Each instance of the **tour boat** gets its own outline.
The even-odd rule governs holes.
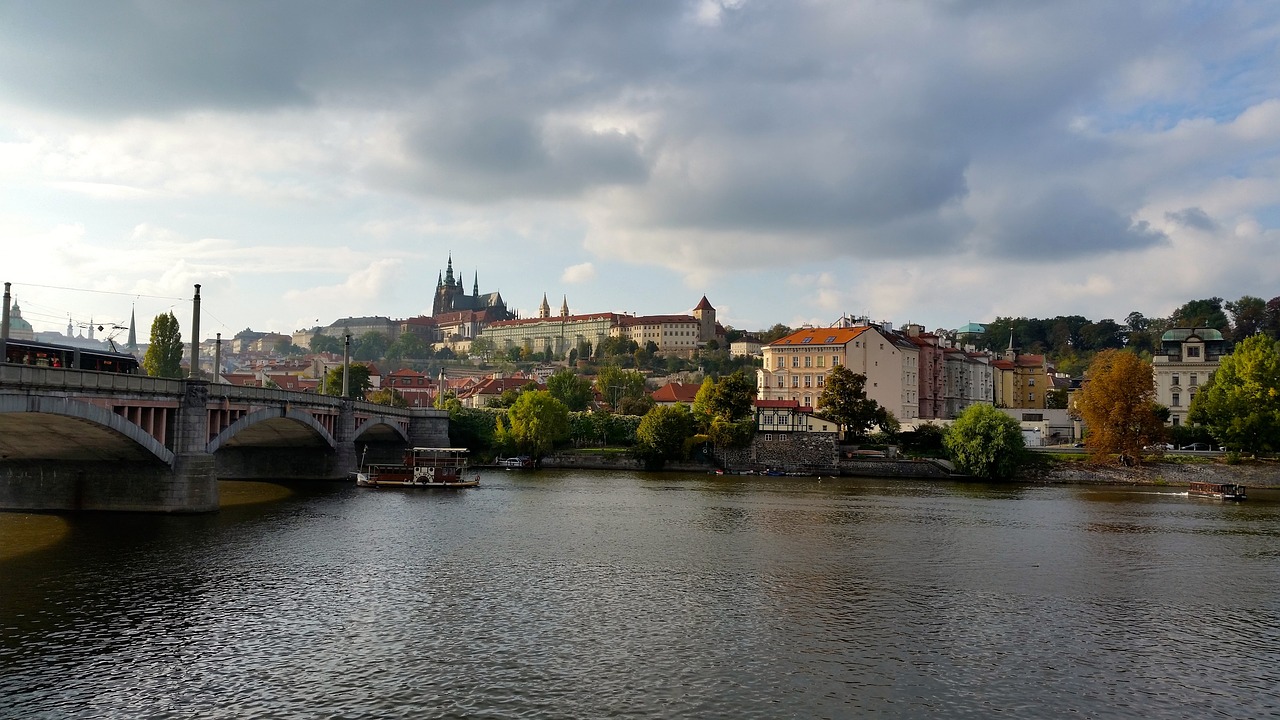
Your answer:
[[[1246,500],[1246,488],[1242,485],[1227,483],[1193,482],[1189,486],[1188,495],[1194,497],[1201,497],[1228,500]]]
[[[455,488],[474,487],[480,484],[479,474],[469,477],[466,454],[468,450],[464,448],[413,448],[406,451],[401,464],[370,464],[356,474],[356,484],[363,487],[396,487]]]

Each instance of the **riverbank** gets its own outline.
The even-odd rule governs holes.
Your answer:
[[[1024,469],[1014,479],[1018,481],[1046,484],[1100,484],[1117,485],[1186,486],[1193,482],[1235,483],[1257,488],[1280,488],[1280,461],[1246,461],[1233,465],[1217,462],[1182,463],[1174,462],[1155,462],[1132,468],[1059,461]],[[789,467],[785,469],[821,475],[930,478],[935,479],[964,478],[960,475],[948,475],[946,469],[936,461],[876,459],[843,460],[832,466]],[[543,458],[542,467],[551,468],[641,472],[644,464],[626,453],[608,454],[563,454]],[[688,462],[672,462],[662,469],[669,472],[711,472],[715,469],[706,463]]]
[[[1280,488],[1280,461],[1246,461],[1235,465],[1220,463],[1188,463],[1158,462],[1130,468],[1115,466],[1094,465],[1082,462],[1061,462],[1019,474],[1015,479],[1030,482],[1050,484],[1112,484],[1186,486],[1193,482],[1233,483],[1260,488]]]

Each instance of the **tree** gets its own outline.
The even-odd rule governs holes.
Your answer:
[[[1223,308],[1223,299],[1218,296],[1206,299],[1189,301],[1174,312],[1170,319],[1174,327],[1205,327],[1217,329],[1225,335],[1230,335],[1230,324]]]
[[[374,330],[360,337],[359,343],[352,354],[353,358],[368,361],[373,361],[382,359],[391,343],[386,334]]]
[[[178,322],[173,313],[169,312],[155,317],[151,326],[150,342],[142,363],[147,374],[154,377],[173,378],[180,378],[182,374],[181,363],[184,348]]]
[[[782,324],[776,324],[769,328],[759,333],[759,338],[761,342],[766,344],[785,337],[793,332],[792,328]]]
[[[371,387],[370,369],[367,365],[356,363],[351,363],[350,368],[349,398],[363,399],[366,393]],[[324,381],[325,394],[332,396],[342,396],[343,378],[344,374],[342,365],[330,369],[326,374]]]
[[[956,467],[967,474],[990,479],[1001,479],[1011,477],[1019,466],[1025,447],[1019,423],[1011,417],[990,405],[976,404],[963,411],[946,432],[944,444]]]
[[[368,394],[367,398],[369,402],[382,405],[401,408],[408,407],[408,404],[402,393],[395,389],[390,387],[379,389]]]
[[[1261,298],[1245,295],[1237,301],[1225,303],[1226,309],[1231,313],[1233,328],[1232,338],[1236,344],[1264,330],[1267,319],[1267,303]]]
[[[1124,465],[1140,462],[1144,448],[1163,438],[1164,429],[1157,413],[1152,366],[1131,351],[1106,350],[1099,354],[1090,365],[1077,404],[1086,428],[1085,444],[1094,462],[1106,461],[1113,453]]]
[[[1068,390],[1064,388],[1058,388],[1047,391],[1045,394],[1046,409],[1067,409],[1068,405]]]
[[[841,425],[847,434],[853,437],[865,437],[873,426],[880,426],[888,424],[889,413],[874,400],[867,398],[865,391],[866,376],[852,371],[842,365],[836,365],[827,376],[826,384],[818,400],[817,409],[822,416]]]
[[[1228,447],[1252,453],[1280,450],[1280,343],[1265,335],[1255,335],[1238,344],[1232,354],[1221,359],[1220,367],[1192,400],[1189,417],[1191,422],[1205,425],[1213,436]]]
[[[756,393],[755,384],[741,370],[717,380],[705,379],[697,394],[693,407],[693,413],[702,429],[717,418],[730,423],[739,421],[752,415],[754,398]]]
[[[606,402],[617,412],[623,400],[631,398],[639,398],[645,395],[645,382],[644,375],[637,371],[624,369],[617,365],[605,365],[600,368],[595,381],[597,391]]]
[[[564,404],[571,412],[584,410],[589,406],[593,396],[590,382],[567,368],[556,372],[547,379],[547,389],[550,394]]]
[[[686,406],[682,404],[655,406],[642,418],[636,432],[637,439],[641,446],[642,452],[659,466],[668,460],[679,459],[683,453],[684,441],[694,434],[694,425],[692,416]]]
[[[343,349],[343,341],[339,338],[319,333],[317,333],[312,338],[309,346],[312,353],[322,353],[326,352],[336,354],[342,353]]]
[[[569,436],[569,412],[567,407],[547,391],[535,390],[523,392],[508,412],[511,435],[522,452],[536,459],[543,457],[553,449],[556,443],[566,440]]]

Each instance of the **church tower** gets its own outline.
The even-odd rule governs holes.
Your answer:
[[[550,309],[545,292],[540,305],[538,318],[545,319],[550,318]]]
[[[562,306],[560,310],[560,317],[563,319],[567,319],[569,315],[569,311],[567,303],[567,296],[562,296]]]
[[[126,348],[131,352],[137,350],[136,323],[136,310],[131,306],[131,312],[128,337]]]
[[[705,343],[715,338],[716,334],[716,311],[704,295],[692,313],[693,317],[699,321],[699,342]]]

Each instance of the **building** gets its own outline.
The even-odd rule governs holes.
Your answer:
[[[757,432],[765,434],[764,440],[773,440],[772,433],[839,433],[839,427],[837,423],[815,416],[812,407],[802,405],[794,400],[766,400],[756,399],[754,403]]]
[[[432,317],[438,318],[442,315],[463,311],[475,311],[480,312],[491,310],[502,319],[512,318],[499,292],[494,292],[483,294],[479,293],[478,272],[474,276],[472,294],[467,296],[460,277],[455,280],[451,254],[448,259],[447,268],[443,274],[439,275],[432,308]]]
[[[871,324],[848,327],[812,328],[800,329],[763,347],[764,365],[757,373],[757,397],[762,400],[790,400],[814,408],[825,386],[827,377],[834,367],[843,366],[866,377],[865,391],[867,396],[902,420],[915,418],[918,412],[917,387],[917,369],[908,367],[918,355],[911,344]]]
[[[996,368],[991,356],[987,353],[947,346],[943,351],[943,401],[944,417],[951,419],[958,417],[967,408],[976,404],[993,404]]]
[[[670,405],[683,404],[692,406],[701,387],[701,384],[693,383],[671,382],[657,389],[650,394],[656,405]]]
[[[904,329],[907,339],[917,347],[917,419],[938,419],[947,417],[944,392],[946,376],[942,339],[936,334],[926,332],[921,325],[911,324]]]
[[[752,335],[745,334],[730,344],[729,353],[731,358],[748,357],[762,357],[762,351],[764,344],[760,339]]]
[[[1009,346],[1001,357],[992,363],[995,370],[993,401],[997,407],[1015,409],[1045,409],[1048,392],[1055,388],[1052,377],[1057,371],[1048,361],[1046,355],[1020,354],[1015,350],[1011,333]]]
[[[1226,351],[1226,343],[1220,331],[1210,328],[1172,328],[1161,336],[1161,345],[1153,356],[1153,368],[1156,390],[1156,402],[1169,408],[1169,424],[1176,426],[1186,424],[1191,402],[1198,390],[1220,366],[1220,362]]]

